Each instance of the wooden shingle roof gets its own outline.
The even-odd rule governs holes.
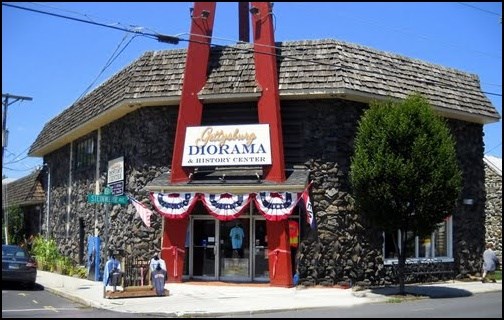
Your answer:
[[[41,180],[44,176],[40,170],[37,170],[26,176],[5,184],[2,184],[2,207],[6,208],[14,206],[27,206],[43,204],[45,200],[45,194]]]
[[[414,59],[332,39],[277,43],[277,60],[279,72],[279,90],[281,99],[340,97],[344,99],[367,101],[374,99],[402,99],[414,92],[424,95],[434,107],[445,116],[483,124],[498,121],[501,117],[481,90],[478,76],[464,72]],[[80,100],[47,123],[31,147],[29,153],[33,156],[41,156],[55,149],[58,141],[71,140],[113,120],[110,116],[100,122],[96,120],[109,112],[123,108],[116,118],[134,110],[134,105],[178,105],[181,93],[186,54],[186,49],[160,51],[149,51]],[[241,96],[257,97],[260,91],[255,82],[255,71],[252,44],[239,44],[234,46],[212,48],[207,83],[199,94],[200,99],[214,99],[231,100]]]

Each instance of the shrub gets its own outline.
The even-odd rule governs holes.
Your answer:
[[[38,269],[52,272],[56,271],[62,274],[66,274],[72,276],[77,276],[81,278],[86,278],[87,274],[87,269],[84,267],[78,266],[68,257],[61,255],[54,239],[50,239],[48,240],[41,236],[36,236],[33,242],[32,249],[32,253],[35,257],[40,268]]]

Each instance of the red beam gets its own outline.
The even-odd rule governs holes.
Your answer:
[[[252,18],[254,38],[254,56],[256,71],[256,80],[262,92],[258,102],[258,111],[259,123],[270,124],[270,131],[272,158],[272,165],[264,169],[265,180],[277,182],[283,182],[285,179],[285,171],[283,147],[283,141],[278,82],[276,56],[273,25],[273,16],[271,12],[272,6],[271,2],[252,2],[252,8],[258,8],[256,13],[252,14]]]
[[[201,124],[202,110],[203,106],[198,97],[198,93],[205,85],[207,78],[207,69],[209,61],[210,51],[210,46],[215,14],[216,2],[195,2],[192,18],[191,28],[186,60],[183,84],[178,116],[172,161],[171,174],[171,183],[188,181],[190,172],[182,167],[182,161],[184,144],[186,129],[189,126],[197,126]]]

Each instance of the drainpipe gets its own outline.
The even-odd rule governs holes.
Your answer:
[[[46,168],[47,172],[47,177],[48,181],[47,186],[47,195],[46,214],[46,240],[48,240],[50,235],[49,223],[50,207],[50,203],[51,185],[50,166],[46,163],[44,163],[44,167]]]

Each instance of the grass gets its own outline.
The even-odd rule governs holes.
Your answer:
[[[495,275],[496,280],[502,280],[502,270],[496,270]]]
[[[424,298],[424,296],[422,295],[415,294],[409,293],[404,294],[406,295],[398,295],[400,294],[391,295],[386,301],[386,303],[401,303],[405,301],[418,300]]]

